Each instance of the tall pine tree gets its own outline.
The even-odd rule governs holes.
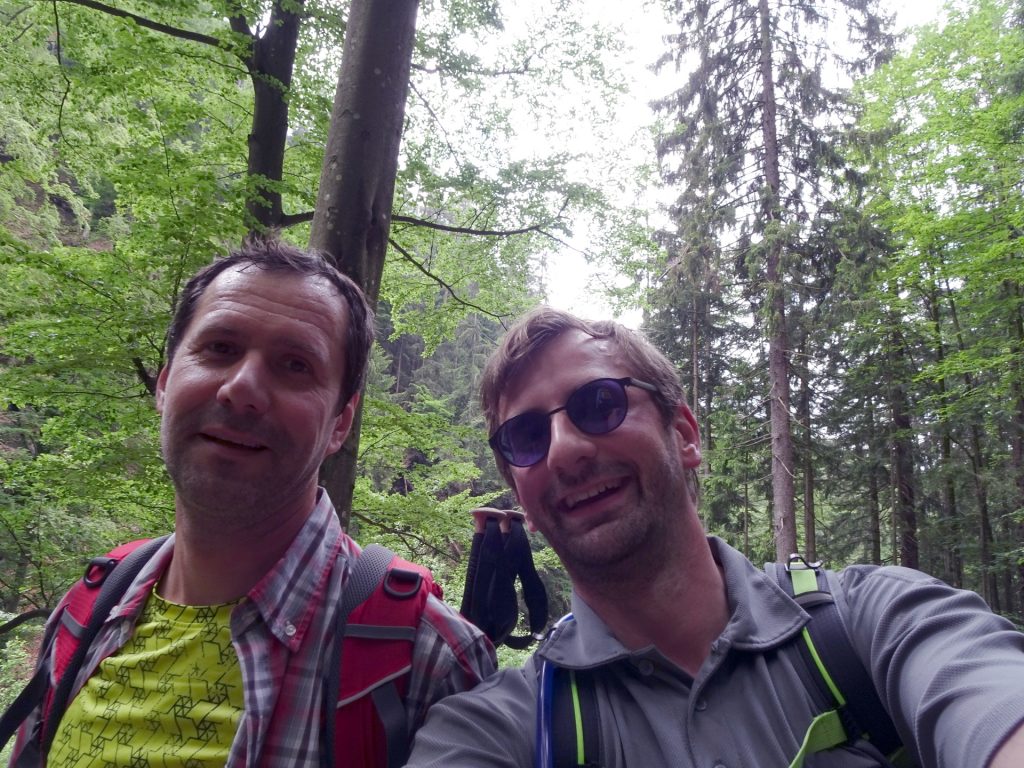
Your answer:
[[[826,5],[808,0],[704,0],[673,4],[678,32],[670,38],[673,48],[658,64],[689,74],[680,87],[654,105],[673,125],[657,142],[664,183],[680,191],[672,210],[676,231],[668,256],[677,269],[692,272],[686,265],[714,253],[716,261],[733,264],[767,349],[768,401],[771,442],[772,511],[776,554],[780,559],[797,550],[794,479],[796,472],[790,389],[794,333],[790,317],[796,308],[815,298],[819,253],[811,251],[826,216],[844,167],[835,150],[835,135],[849,119],[849,103],[839,83],[845,73],[865,71],[888,53],[893,41],[875,0],[837,0]],[[833,31],[848,28],[850,37],[840,45]]]

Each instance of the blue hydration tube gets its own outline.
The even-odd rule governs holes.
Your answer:
[[[541,664],[538,692],[535,750],[535,768],[554,768],[553,742],[552,735],[552,712],[554,693],[554,676],[558,666],[545,658]],[[570,612],[558,621],[552,631],[566,623],[573,620],[573,616]]]

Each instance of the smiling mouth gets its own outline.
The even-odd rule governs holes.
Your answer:
[[[206,440],[214,443],[232,448],[254,451],[266,450],[266,446],[256,442],[252,442],[231,440],[215,436],[204,432],[201,436]]]
[[[579,506],[591,503],[604,498],[619,490],[624,483],[620,480],[610,480],[588,488],[584,491],[578,493],[567,495],[563,500],[561,504],[566,511],[572,511]]]

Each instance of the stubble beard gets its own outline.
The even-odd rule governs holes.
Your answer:
[[[195,455],[201,438],[194,437],[200,425],[212,422],[202,414],[191,414],[186,423],[177,422],[172,435],[167,428],[161,430],[161,445],[166,468],[175,490],[176,508],[180,514],[185,515],[194,528],[207,528],[220,534],[234,530],[246,530],[259,525],[287,484],[296,479],[279,477],[277,472],[237,475],[228,462],[221,466]],[[218,421],[236,431],[251,434],[261,443],[278,449],[289,441],[275,430],[238,417],[221,417]]]
[[[689,492],[684,469],[661,455],[656,466],[648,467],[647,473],[638,473],[631,469],[633,498],[625,500],[623,509],[617,510],[611,519],[581,533],[572,533],[560,525],[561,516],[548,505],[548,517],[552,521],[548,538],[574,580],[585,580],[591,584],[614,585],[626,580],[651,579],[677,555],[676,531],[682,527],[683,500]]]

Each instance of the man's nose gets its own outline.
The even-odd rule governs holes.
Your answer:
[[[258,354],[252,353],[245,355],[230,368],[217,393],[217,399],[220,404],[239,412],[264,413],[267,409],[270,401],[267,380],[266,365]]]
[[[546,459],[550,469],[572,472],[580,462],[592,458],[596,452],[596,446],[593,437],[579,429],[571,420],[566,411],[562,410],[550,416],[550,442]]]

